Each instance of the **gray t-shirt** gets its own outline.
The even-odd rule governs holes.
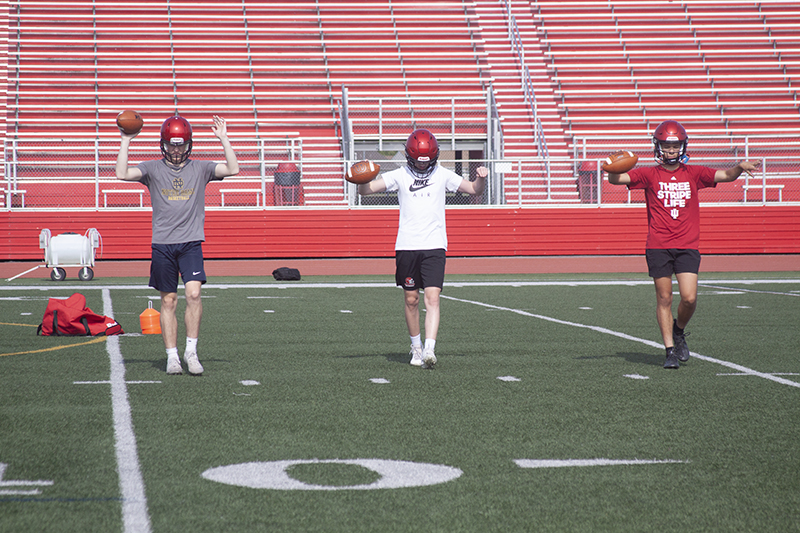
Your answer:
[[[139,181],[149,189],[153,211],[152,224],[152,243],[161,244],[174,244],[205,240],[204,231],[204,218],[205,188],[210,181],[223,179],[215,177],[216,162],[203,160],[190,160],[181,168],[173,168],[162,159],[142,162],[136,166],[144,174]]]

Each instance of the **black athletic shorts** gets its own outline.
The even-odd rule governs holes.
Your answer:
[[[646,249],[646,258],[650,277],[655,278],[670,277],[674,274],[685,273],[691,273],[698,274],[701,258],[699,251],[694,249]]]
[[[431,250],[396,250],[396,284],[406,290],[417,290],[432,287],[442,288],[444,279],[446,256],[445,249],[435,249]]]
[[[174,293],[178,291],[178,274],[183,280],[184,284],[189,281],[199,281],[204,285],[206,281],[201,240],[178,244],[151,244],[151,251],[150,286],[161,292]]]

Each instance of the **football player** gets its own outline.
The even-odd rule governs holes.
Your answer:
[[[411,133],[405,144],[406,166],[378,175],[375,179],[358,187],[359,194],[365,195],[397,190],[400,210],[398,231],[395,245],[396,259],[396,284],[404,289],[405,317],[411,341],[410,365],[431,369],[436,365],[435,347],[440,319],[440,295],[443,286],[447,245],[447,235],[445,221],[445,193],[457,191],[473,195],[482,195],[489,170],[483,166],[477,167],[475,181],[470,181],[437,164],[440,148],[435,136],[427,129],[418,129]],[[422,345],[419,306],[421,288],[423,292],[426,312],[425,321],[425,341]]]
[[[758,167],[754,163],[743,161],[725,170],[717,170],[704,166],[687,164],[688,135],[683,126],[675,120],[666,120],[656,128],[652,139],[657,166],[636,168],[626,173],[618,174],[608,173],[608,181],[612,184],[625,185],[630,189],[644,189],[649,227],[646,245],[646,258],[649,274],[654,279],[657,301],[657,320],[666,350],[664,368],[676,369],[690,357],[684,331],[696,308],[698,276],[700,262],[699,243],[700,228],[698,190],[714,186],[718,183],[735,181],[743,172],[750,174]],[[673,297],[672,274],[677,280],[680,297],[676,318],[672,310]]]
[[[204,191],[208,182],[237,174],[239,170],[238,162],[227,135],[226,123],[224,118],[214,115],[212,129],[223,148],[225,162],[193,160],[189,158],[192,150],[192,126],[186,119],[180,116],[173,116],[164,121],[161,128],[160,147],[164,159],[141,162],[135,167],[128,166],[128,154],[130,143],[137,134],[127,134],[121,130],[121,142],[116,164],[116,178],[125,181],[137,181],[148,187],[153,211],[152,222],[152,250],[151,273],[149,285],[159,291],[161,296],[161,313],[160,322],[167,355],[166,373],[171,374],[182,374],[182,369],[177,346],[177,320],[176,316],[178,279],[179,274],[184,281],[186,301],[185,324],[187,337],[184,358],[190,374],[202,374],[204,370],[197,355],[197,345],[202,314],[201,287],[206,281],[201,244],[204,240]]]

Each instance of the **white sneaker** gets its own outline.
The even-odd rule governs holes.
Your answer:
[[[422,347],[416,347],[412,345],[409,355],[411,355],[411,359],[410,364],[413,366],[423,366],[423,352]]]
[[[177,355],[173,357],[168,357],[166,369],[166,373],[173,375],[178,375],[182,374],[182,369],[179,357]]]
[[[422,359],[423,363],[421,368],[429,369],[433,369],[437,361],[437,359],[432,349],[425,349],[423,352]]]
[[[193,375],[198,375],[202,374],[204,370],[201,364],[198,359],[197,353],[193,351],[184,354],[184,361],[186,362],[189,373]]]

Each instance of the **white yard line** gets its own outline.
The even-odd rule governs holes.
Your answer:
[[[110,378],[117,464],[122,502],[123,532],[128,533],[149,533],[151,529],[143,480],[139,464],[138,453],[126,383],[124,361],[119,345],[119,336],[109,336],[106,345],[110,360]],[[109,288],[104,288],[102,292],[105,315],[113,318],[113,309]]]
[[[776,291],[763,291],[750,289],[725,287],[716,285],[712,285],[705,283],[699,283],[698,286],[708,288],[720,289],[729,291],[754,293],[787,296],[800,297],[800,293],[774,292]]]
[[[595,459],[544,460],[517,459],[513,462],[520,467],[532,469],[537,468],[579,467],[592,466],[638,465],[664,464],[675,463],[688,463],[688,461],[680,460],[637,460],[639,459],[629,460]]]
[[[653,286],[652,280],[648,278],[631,280],[546,280],[534,281],[518,280],[496,281],[467,281],[445,280],[445,290],[449,287],[481,287],[504,286],[520,287],[565,286],[573,287],[584,286]],[[209,283],[203,286],[203,290],[212,289],[270,289],[357,288],[396,288],[395,282],[385,281],[312,283],[299,281],[287,283],[247,283],[227,284]],[[708,283],[730,285],[787,284],[800,284],[800,278],[765,279],[753,279],[709,280],[709,283],[701,282],[698,285],[711,287]],[[18,286],[10,285],[0,286],[0,291],[46,291],[50,289],[83,291],[87,290],[87,285],[41,285]],[[141,285],[92,285],[90,289],[137,290],[153,291],[149,286]],[[726,288],[726,290],[747,290],[740,288]],[[795,296],[797,294],[785,293],[775,293]],[[180,284],[179,289],[184,287]]]
[[[506,311],[563,325],[588,329],[601,333],[616,336],[624,339],[641,343],[656,348],[663,349],[663,345],[653,341],[636,337],[601,327],[577,323],[558,319],[511,308],[493,305],[491,304],[441,295],[441,298],[480,306],[497,310]],[[800,388],[800,383],[782,378],[772,374],[761,372],[730,362],[702,355],[695,352],[691,352],[692,356],[697,359],[721,365],[738,371],[744,374],[757,376],[771,381],[790,386]]]

